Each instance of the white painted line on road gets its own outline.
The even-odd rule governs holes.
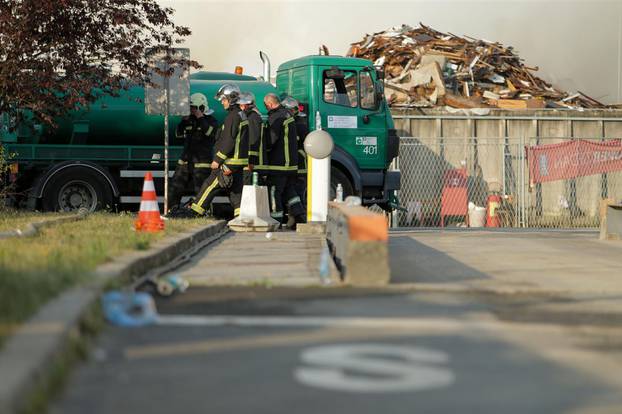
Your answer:
[[[443,318],[395,318],[351,317],[316,317],[282,316],[248,316],[228,315],[212,316],[190,315],[160,315],[155,324],[167,326],[211,326],[215,327],[223,326],[260,327],[337,327],[360,328],[390,328],[421,329],[436,328],[454,330],[462,330],[469,321]]]
[[[452,371],[441,365],[449,362],[449,356],[444,352],[418,347],[400,346],[384,344],[350,344],[328,345],[309,348],[302,352],[301,361],[309,366],[298,368],[294,371],[295,378],[304,385],[335,391],[341,391],[370,394],[376,393],[409,392],[448,387],[456,380]]]

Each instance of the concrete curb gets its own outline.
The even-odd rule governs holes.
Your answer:
[[[326,249],[329,253],[328,268],[328,283],[324,282],[320,276],[320,281],[324,288],[331,287],[343,287],[341,279],[341,275],[339,270],[336,265],[334,259],[330,255],[330,248],[328,240],[324,237],[322,240],[322,249]]]
[[[0,239],[6,239],[16,237],[28,237],[36,235],[43,228],[68,222],[76,221],[81,220],[87,217],[89,213],[79,213],[79,214],[63,217],[55,218],[48,220],[40,221],[32,223],[27,224],[23,230],[19,229],[5,232],[0,232]]]
[[[26,322],[9,338],[0,352],[0,413],[5,414],[19,413],[26,407],[31,396],[46,386],[56,361],[61,359],[71,343],[80,333],[80,322],[96,305],[103,290],[112,282],[125,281],[131,277],[141,275],[151,268],[163,265],[194,245],[222,231],[226,224],[223,220],[197,230],[177,234],[159,241],[147,251],[132,252],[112,262],[101,265],[92,274],[92,281],[64,292],[58,297],[42,307],[35,315]]]

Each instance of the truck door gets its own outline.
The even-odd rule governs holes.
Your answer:
[[[387,136],[385,115],[381,110],[382,106],[378,99],[375,86],[375,72],[373,68],[351,67],[333,67],[325,66],[319,68],[318,78],[321,79],[321,92],[319,96],[319,107],[322,118],[322,126],[331,134],[337,145],[354,157],[360,169],[385,169],[385,144]]]

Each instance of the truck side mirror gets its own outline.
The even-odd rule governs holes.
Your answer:
[[[385,77],[385,74],[384,67],[377,66],[376,68],[375,66],[376,76],[377,80],[382,81],[384,81]]]
[[[384,99],[384,86],[382,81],[377,81],[375,84],[375,94],[376,108],[380,108]]]
[[[382,92],[377,92],[376,95],[375,99],[376,101],[376,109],[380,108],[383,101],[384,95]]]

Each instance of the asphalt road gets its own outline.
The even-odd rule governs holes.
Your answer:
[[[88,360],[74,371],[63,394],[50,406],[52,414],[145,413],[314,413],[537,413],[622,413],[622,339],[619,308],[621,297],[616,291],[582,291],[580,274],[576,283],[566,279],[563,292],[551,289],[559,275],[552,270],[546,281],[518,272],[509,276],[504,267],[478,258],[478,249],[485,249],[486,235],[452,235],[453,241],[440,234],[415,233],[391,236],[393,286],[389,289],[225,287],[196,287],[174,298],[157,300],[162,324],[143,328],[108,327],[102,333]],[[512,247],[498,258],[506,264],[520,243],[500,237],[491,243],[501,250],[505,243]],[[605,287],[609,282],[603,269],[592,286]],[[524,241],[523,248],[541,249],[548,243]],[[592,239],[565,241],[557,241],[563,243],[592,246]],[[607,257],[595,259],[602,270],[609,262]],[[468,251],[460,250],[459,246],[478,246]]]

